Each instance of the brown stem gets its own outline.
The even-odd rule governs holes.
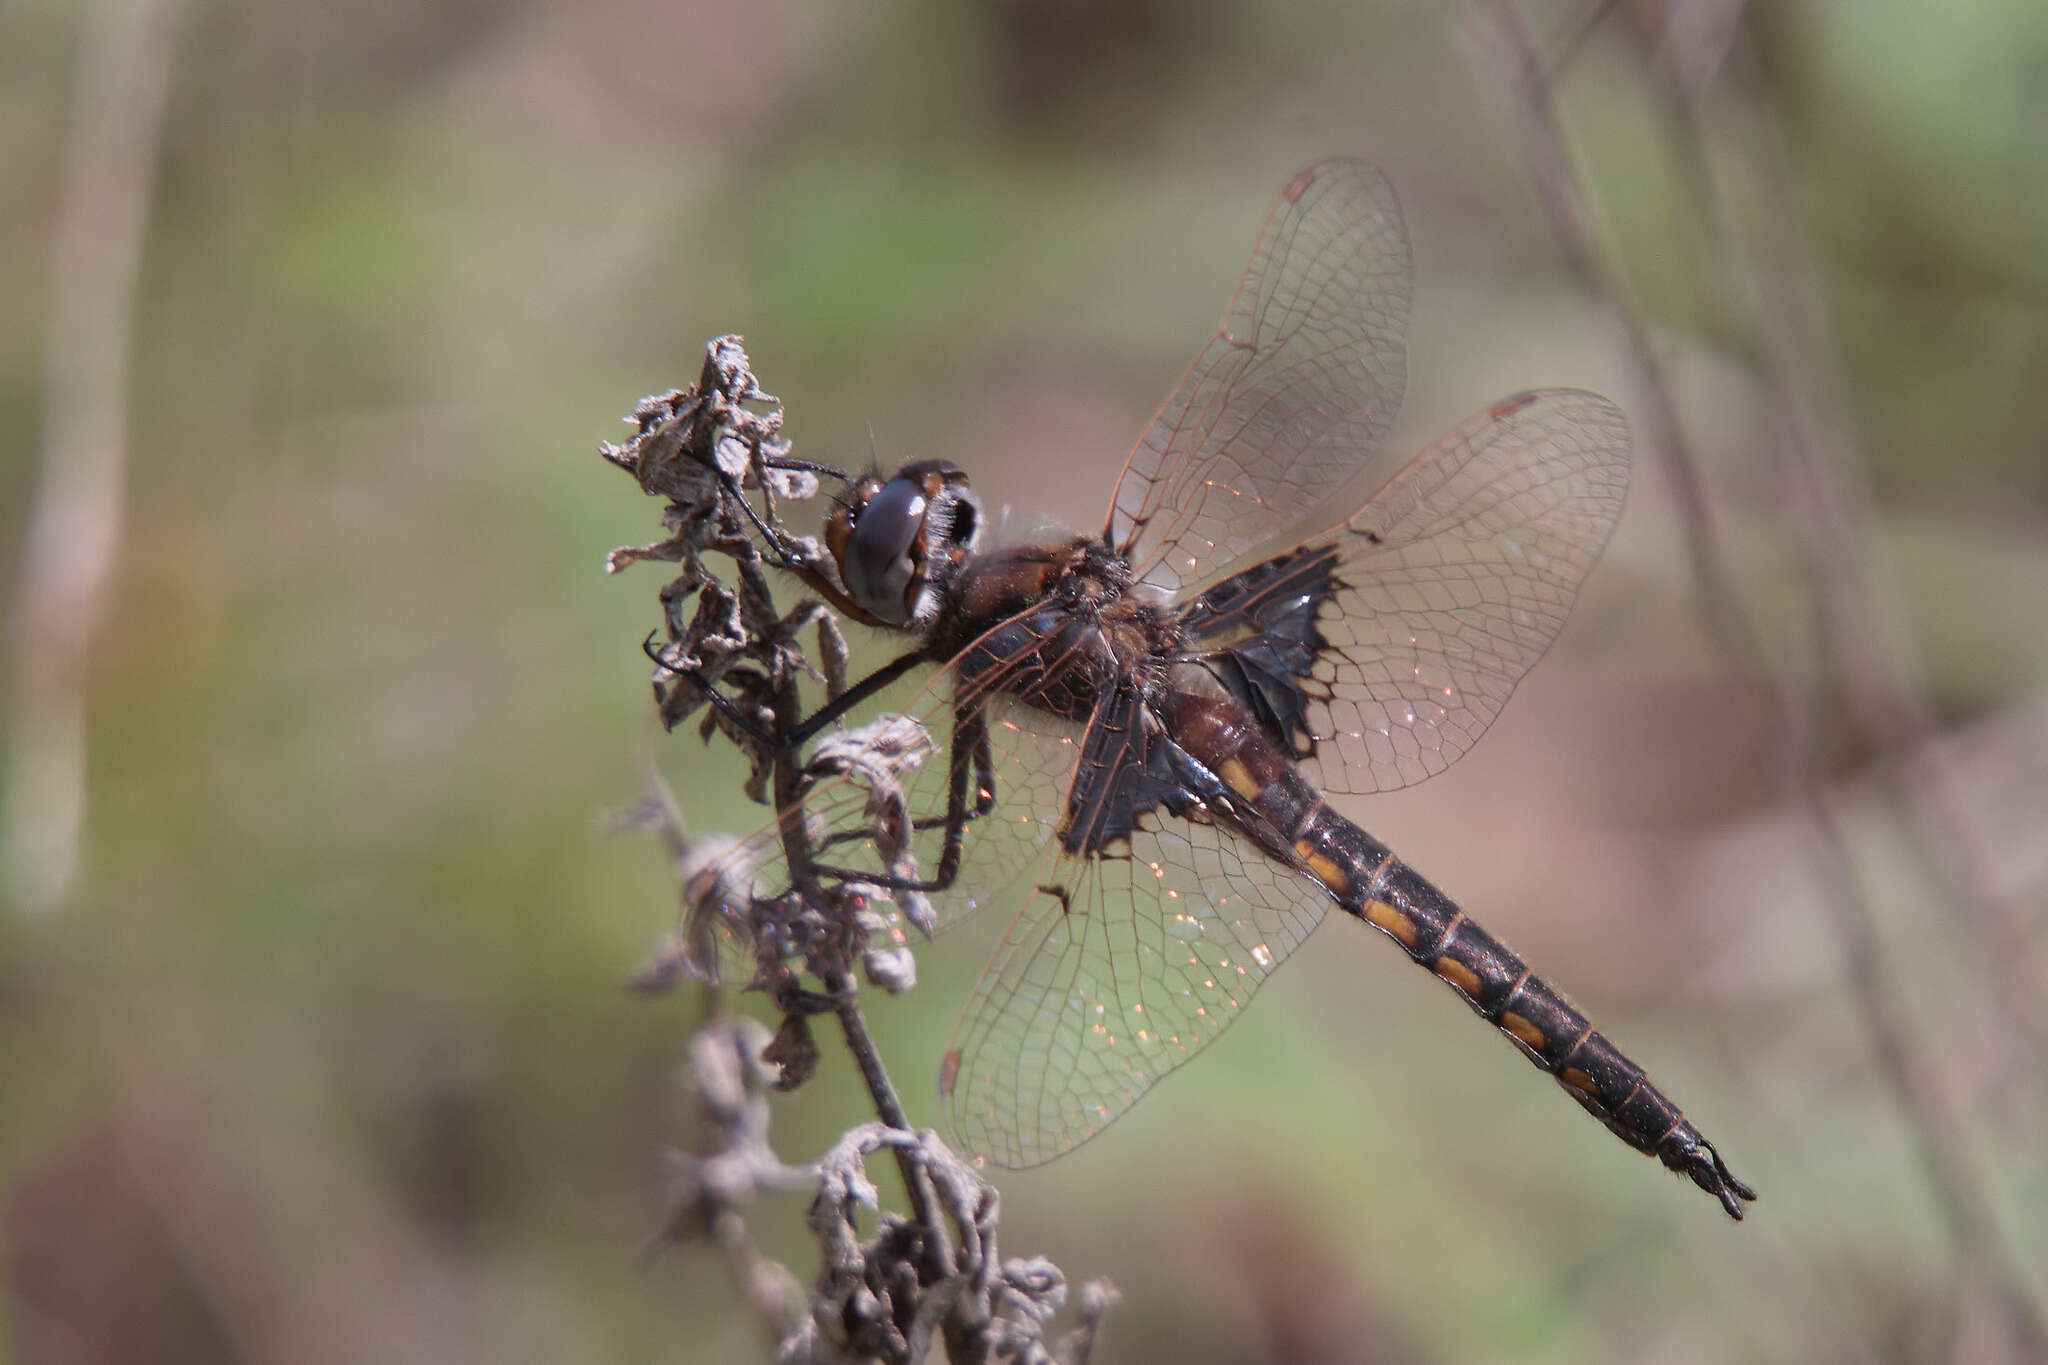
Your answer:
[[[897,1094],[869,1034],[858,1004],[858,989],[851,973],[841,973],[837,979],[826,981],[848,1047],[854,1057],[879,1117],[885,1125],[906,1132],[912,1131]],[[907,1188],[913,1215],[924,1230],[931,1250],[931,1270],[939,1277],[951,1273],[952,1253],[948,1236],[938,1214],[929,1175],[913,1151],[898,1147],[894,1153]]]
[[[1966,1260],[1989,1275],[2016,1334],[2037,1358],[2048,1359],[2048,1327],[1998,1229],[1991,1200],[1936,1073],[1916,1045],[1918,1034],[1889,978],[1872,908],[1856,882],[1845,839],[1826,801],[1811,713],[1819,701],[1765,666],[1754,627],[1740,604],[1712,526],[1696,457],[1683,439],[1671,390],[1653,355],[1645,324],[1629,300],[1623,281],[1589,231],[1539,55],[1514,0],[1491,0],[1481,9],[1488,46],[1516,99],[1513,110],[1526,163],[1559,250],[1588,288],[1607,304],[1624,332],[1653,445],[1669,460],[1679,491],[1687,550],[1710,630],[1736,665],[1768,690],[1782,743],[1782,780],[1803,814],[1825,907],[1874,1056],[1911,1133],[1952,1239]],[[1823,453],[1810,448],[1801,452],[1802,473],[1810,480]],[[1835,543],[1810,551],[1825,558]]]
[[[122,529],[133,299],[147,224],[177,29],[178,0],[101,0],[90,9],[82,38],[74,113],[53,244],[45,346],[42,469],[25,536],[12,628],[5,730],[10,738],[0,809],[0,887],[23,912],[54,910],[75,883],[86,800],[85,699],[87,652],[103,609]]]
[[[883,1124],[907,1132],[913,1131],[860,1013],[858,987],[851,973],[842,969],[825,982],[844,1036]],[[895,1155],[913,1215],[926,1237],[927,1269],[936,1281],[953,1273],[951,1243],[938,1213],[929,1175],[912,1152],[897,1147]],[[803,895],[823,900],[807,836],[801,818],[783,820],[782,833],[793,883]],[[785,744],[774,762],[774,799],[778,811],[800,810],[801,762],[795,744]],[[801,701],[794,676],[786,678],[776,690],[776,732],[785,736],[796,732],[802,720]]]

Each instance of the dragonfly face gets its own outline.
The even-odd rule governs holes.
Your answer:
[[[848,596],[877,625],[923,631],[935,620],[946,584],[973,553],[982,531],[982,510],[963,470],[949,462],[933,460],[909,464],[887,481],[871,476],[855,484],[842,508],[826,522],[825,537]]]
[[[1574,1008],[1446,896],[1324,800],[1325,794],[1387,792],[1433,776],[1470,749],[1553,639],[1618,519],[1628,483],[1629,435],[1620,411],[1598,395],[1563,388],[1519,394],[1490,405],[1404,465],[1374,459],[1402,397],[1411,274],[1406,234],[1389,184],[1369,165],[1336,160],[1309,167],[1282,191],[1220,327],[1124,461],[1101,533],[977,554],[983,514],[958,466],[932,460],[860,482],[825,530],[841,583],[819,585],[867,623],[915,632],[936,674],[908,708],[946,754],[912,774],[908,834],[885,851],[864,834],[868,794],[852,779],[822,784],[805,798],[805,822],[776,821],[742,849],[760,896],[775,896],[792,828],[821,829],[832,873],[867,886],[929,894],[939,927],[991,902],[1013,917],[963,1014],[940,1081],[954,1137],[971,1152],[1010,1166],[1046,1161],[1098,1132],[1225,1028],[1332,904],[1392,937],[1624,1141],[1691,1179],[1738,1219],[1751,1193],[1675,1106]],[[1289,540],[1280,534],[1321,513],[1321,531]]]

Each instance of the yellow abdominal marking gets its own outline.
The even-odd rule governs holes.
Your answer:
[[[1566,1067],[1559,1074],[1559,1079],[1566,1084],[1589,1095],[1597,1095],[1597,1085],[1588,1074],[1576,1068]]]
[[[1440,977],[1468,995],[1476,998],[1481,982],[1477,974],[1464,964],[1445,956],[1437,958],[1432,968]]]
[[[1241,760],[1233,758],[1224,762],[1217,774],[1237,795],[1249,802],[1257,799],[1261,793],[1261,789]]]
[[[1367,903],[1363,911],[1364,918],[1370,923],[1388,933],[1404,946],[1413,950],[1419,939],[1419,930],[1417,925],[1388,902],[1374,900]]]
[[[1340,894],[1349,887],[1350,879],[1342,867],[1304,838],[1296,842],[1294,850],[1313,874],[1331,891]]]
[[[1510,1010],[1502,1015],[1499,1026],[1532,1049],[1540,1051],[1546,1040],[1542,1032],[1530,1020]]]

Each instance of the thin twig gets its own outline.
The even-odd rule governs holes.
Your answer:
[[[1875,758],[1875,766],[1918,838],[1916,851],[1957,913],[1965,944],[2006,1024],[1995,1036],[2020,1041],[1996,1070],[2005,1076],[2030,1073],[2048,1031],[2041,1002],[2024,969],[2019,909],[1997,893],[1973,849],[1946,769],[1928,757],[1938,726],[1909,639],[1889,626],[1900,614],[1885,604],[1886,587],[1859,541],[1872,516],[1837,366],[1810,251],[1791,209],[1791,188],[1774,125],[1738,107],[1728,125],[1755,193],[1727,194],[1705,149],[1701,107],[1678,70],[1660,63],[1653,86],[1676,138],[1705,224],[1740,279],[1762,374],[1775,400],[1793,517],[1817,600],[1816,639]],[[1991,1195],[1975,1171],[1966,1135],[1936,1068],[1913,1043],[1919,1031],[1899,1016],[1873,917],[1854,886],[1843,833],[1814,778],[1818,746],[1807,718],[1794,780],[1815,787],[1804,798],[1815,813],[1813,857],[1831,891],[1823,900],[1846,952],[1860,1012],[1965,1263],[1989,1282],[2014,1332],[2034,1356],[2048,1359],[2048,1324],[1999,1228]],[[1728,50],[1737,73],[1751,73],[1756,59],[1745,29],[1737,29]],[[1817,678],[1799,701],[1801,717],[1811,717],[1821,703]]]
[[[1851,872],[1853,864],[1820,782],[1820,757],[1809,716],[1818,699],[1800,696],[1783,674],[1769,668],[1716,541],[1696,458],[1682,438],[1672,393],[1656,360],[1646,328],[1621,279],[1589,232],[1540,59],[1514,0],[1489,0],[1481,9],[1486,44],[1516,98],[1514,110],[1527,164],[1560,251],[1589,289],[1608,305],[1626,334],[1625,356],[1637,371],[1636,388],[1646,406],[1653,444],[1670,461],[1679,489],[1687,547],[1712,634],[1736,665],[1768,689],[1782,738],[1783,780],[1803,814],[1829,924],[1838,938],[1851,988],[1878,1064],[1919,1146],[1923,1166],[1955,1244],[1993,1278],[2016,1331],[2038,1358],[2048,1358],[2048,1335],[2019,1270],[2002,1244],[1990,1201],[1932,1067],[1920,1053],[1897,991],[1891,988],[1872,909]]]
[[[759,1057],[768,1030],[755,1019],[721,1015],[708,1021],[690,1040],[687,1075],[702,1134],[692,1150],[671,1154],[670,1202],[661,1229],[645,1249],[649,1256],[691,1236],[701,1237],[717,1249],[738,1291],[772,1345],[788,1338],[802,1324],[804,1296],[801,1287],[783,1266],[764,1255],[749,1231],[742,1208],[760,1191],[794,1191],[816,1186],[816,1169],[792,1167],[781,1162],[768,1143],[770,1079]]]
[[[849,1051],[853,1054],[879,1118],[889,1127],[907,1132],[913,1131],[859,1008],[857,988],[849,972],[827,985],[835,1000],[835,1012]],[[951,1261],[951,1251],[944,1227],[935,1210],[929,1176],[923,1167],[898,1148],[897,1157],[915,1219],[930,1239],[930,1260],[940,1268]]]
[[[879,1118],[887,1127],[911,1132],[907,1117],[868,1031],[859,1007],[858,988],[851,973],[842,969],[824,983],[849,1050],[854,1057]],[[915,1220],[925,1236],[930,1271],[942,1277],[951,1259],[949,1241],[934,1204],[929,1175],[910,1153],[901,1147],[893,1149]],[[774,795],[778,810],[799,808],[802,794],[800,757],[787,749],[777,758]],[[794,821],[784,832],[791,854],[791,874],[799,887],[816,880],[807,836]],[[791,676],[776,693],[776,723],[779,734],[796,732],[803,720],[795,679]]]
[[[1763,648],[1734,591],[1723,550],[1709,512],[1700,462],[1689,441],[1646,326],[1623,281],[1587,226],[1580,194],[1551,104],[1544,66],[1513,0],[1484,0],[1475,33],[1515,99],[1512,110],[1526,169],[1558,250],[1589,293],[1603,301],[1623,333],[1622,357],[1634,370],[1632,390],[1640,397],[1633,417],[1645,430],[1644,445],[1664,453],[1677,483],[1684,544],[1708,629],[1730,654],[1753,670]]]
[[[6,731],[10,739],[0,799],[0,886],[21,913],[48,912],[62,903],[75,885],[87,798],[85,740],[86,656],[103,610],[122,531],[133,298],[148,221],[177,31],[178,0],[101,0],[90,8],[82,37],[72,127],[54,236],[45,342],[42,469],[24,542],[12,627]]]
[[[1898,628],[1897,595],[1861,542],[1872,518],[1869,488],[1855,473],[1865,467],[1854,437],[1824,303],[1814,292],[1818,272],[1791,208],[1791,191],[1775,129],[1768,119],[1744,119],[1737,144],[1760,192],[1742,197],[1752,212],[1739,218],[1723,207],[1736,197],[1716,194],[1709,221],[1744,248],[1730,254],[1751,278],[1748,293],[1762,368],[1777,403],[1800,539],[1819,609],[1820,642],[1856,724],[1876,755],[1878,769],[1918,837],[1918,853],[1945,894],[1937,899],[1955,912],[1968,948],[2006,1023],[1998,1036],[2020,1044],[1997,1070],[2003,1076],[2032,1075],[2048,1045],[2048,1010],[2026,968],[2018,905],[1994,889],[1985,860],[1975,849],[1947,768],[1928,757],[1940,729],[1910,637]],[[1693,104],[1674,99],[1689,146],[1702,139]],[[1746,69],[1754,58],[1746,42],[1736,48]]]
[[[1767,125],[1746,129],[1747,164],[1762,188],[1744,233],[1716,197],[1714,222],[1745,248],[1731,253],[1753,275],[1749,293],[1764,374],[1778,400],[1795,520],[1817,601],[1816,634],[1850,709],[1875,751],[1878,769],[1918,835],[1919,853],[1958,912],[1966,946],[2021,1045],[2022,1063],[2039,1055],[2044,1034],[2041,1004],[2017,947],[2017,912],[2001,902],[1972,853],[1946,770],[1926,757],[1938,726],[1920,685],[1909,642],[1886,625],[1897,617],[1878,603],[1883,588],[1857,542],[1869,520],[1867,488],[1851,472],[1859,469],[1820,300],[1813,296],[1814,268],[1789,209],[1789,187],[1778,147]],[[1991,1194],[1977,1174],[1966,1135],[1934,1066],[1913,1042],[1920,1030],[1893,1015],[1873,916],[1865,913],[1837,924],[1837,932],[1863,960],[1852,971],[1862,1007],[1874,1042],[1884,1050],[1884,1068],[1912,1119],[1915,1140],[1965,1260],[1990,1283],[2010,1324],[2032,1358],[2048,1359],[2048,1323],[1998,1225]],[[1830,824],[1822,860],[1846,859],[1846,836]],[[1863,902],[1850,891],[1827,898],[1832,915]],[[1828,809],[1817,793],[1810,801],[1823,814]]]

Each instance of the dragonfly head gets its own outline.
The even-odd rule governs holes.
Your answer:
[[[872,475],[855,484],[845,504],[825,524],[825,540],[848,596],[879,625],[922,630],[937,618],[944,589],[956,569],[972,555],[982,529],[982,508],[962,469],[948,461],[931,460],[908,464],[887,481]]]

